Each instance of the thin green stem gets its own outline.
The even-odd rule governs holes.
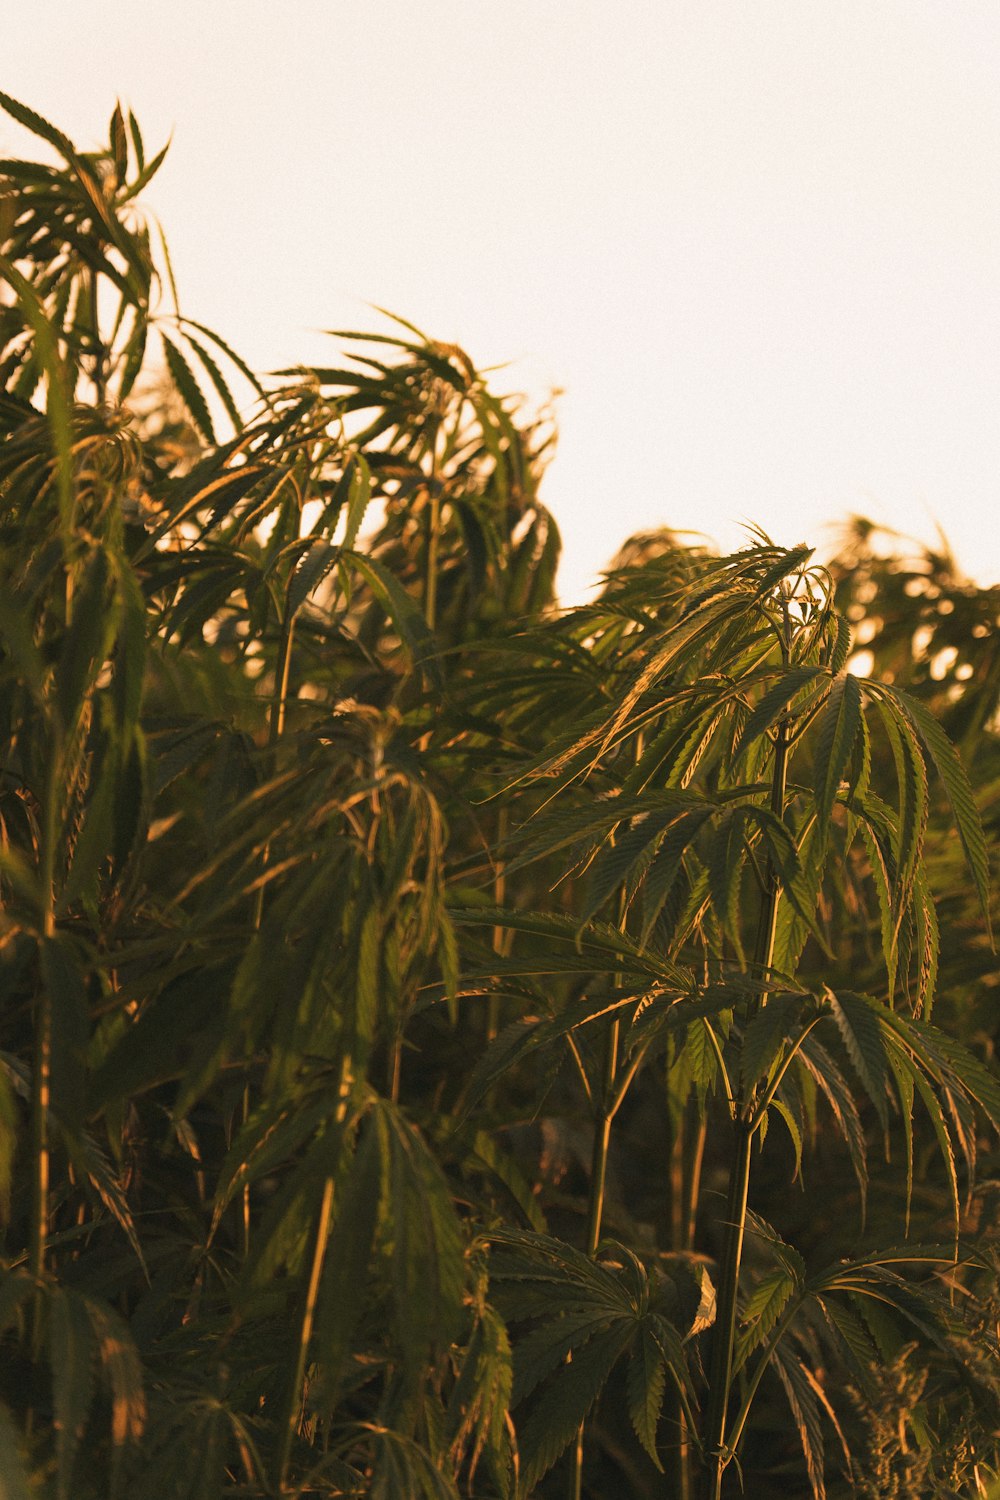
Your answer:
[[[494,869],[493,900],[494,906],[500,910],[506,901],[506,859],[502,856],[496,860]],[[487,1042],[491,1043],[496,1038],[499,1028],[499,996],[494,992],[489,995],[487,1011]],[[493,951],[499,956],[505,956],[509,950],[510,929],[498,924],[493,928]],[[509,830],[509,812],[505,806],[499,813],[497,828],[497,844],[502,848],[506,842]]]
[[[279,742],[284,730],[295,620],[295,612],[289,610],[286,596],[285,615],[282,623],[275,669],[275,686],[268,717],[268,746],[271,750]],[[244,1256],[248,1256],[250,1247],[251,1197],[250,1183],[246,1181],[241,1192],[241,1231]],[[257,890],[254,903],[253,930],[259,933],[263,921],[265,888],[262,883]],[[242,1100],[242,1121],[245,1127],[249,1119],[251,1108],[250,1086],[248,1080],[244,1085]],[[268,868],[270,848],[268,844],[264,849],[261,863],[262,873]]]
[[[637,1049],[628,1065],[618,1074],[613,1091],[609,1112],[612,1119],[618,1112],[639,1069],[644,1061],[647,1049],[645,1047]]]
[[[426,560],[425,599],[425,619],[429,629],[433,630],[436,625],[437,603],[437,575],[440,523],[440,498],[435,492],[431,497],[428,521],[428,536]]]
[[[32,1213],[29,1244],[29,1267],[31,1275],[37,1280],[44,1276],[48,1230],[48,1208],[50,1156],[48,1144],[48,1114],[50,1106],[52,1049],[52,1026],[51,1005],[46,986],[41,984],[36,998],[34,1068],[32,1103],[32,1140],[33,1174]]]
[[[729,1114],[732,1119],[736,1118],[737,1107],[720,1043],[712,1026],[707,1020],[703,1020],[702,1024],[716,1058],[726,1097]]]
[[[285,614],[280,635],[275,674],[275,689],[269,716],[268,739],[269,747],[273,747],[281,737],[284,731],[295,621],[295,613],[289,610],[286,600]]]
[[[620,1022],[617,1017],[611,1021],[605,1036],[605,1048],[596,1115],[591,1167],[586,1244],[587,1255],[594,1256],[599,1243],[605,1202],[606,1177],[611,1127],[620,1100],[615,1103],[615,1088],[619,1063]]]
[[[739,1410],[725,1445],[727,1460],[735,1450],[741,1436],[762,1377],[770,1363],[774,1350],[786,1331],[799,1307],[797,1298],[789,1305],[769,1339],[767,1347],[762,1353],[747,1387]]]
[[[810,1033],[823,1017],[817,1015],[803,1031],[789,1051],[764,1095],[757,1104],[748,1122],[749,1128],[752,1134],[758,1130],[768,1109],[774,1098],[789,1067]]]
[[[322,1271],[330,1230],[334,1188],[333,1177],[326,1178],[317,1222],[309,1280],[303,1308],[298,1341],[291,1379],[287,1389],[274,1471],[276,1492],[284,1492],[288,1466],[295,1434],[299,1421],[303,1384]]]
[[[737,1297],[747,1212],[755,1100],[745,1098],[742,1084],[735,1103],[735,1147],[730,1177],[717,1289],[717,1310],[704,1437],[707,1462],[703,1490],[704,1500],[720,1500],[723,1470],[730,1457],[723,1446],[732,1379],[737,1317]],[[767,887],[761,907],[754,952],[754,971],[764,981],[772,965],[781,885],[773,860],[769,860]],[[788,725],[782,722],[776,738],[770,809],[779,818],[783,815],[788,763]],[[766,990],[762,988],[749,1002],[745,1019],[749,1020],[766,1001]]]
[[[688,1101],[670,1100],[668,1083],[667,1116],[668,1137],[666,1183],[668,1205],[669,1243],[672,1252],[683,1252],[687,1247],[686,1229],[688,1216],[685,1186],[685,1158],[688,1142]],[[672,1500],[691,1500],[691,1476],[690,1428],[680,1390],[671,1385],[664,1395],[664,1419],[669,1436],[662,1455],[665,1479],[665,1493]]]
[[[99,407],[104,404],[106,397],[107,378],[106,371],[106,351],[101,338],[99,319],[99,279],[96,271],[91,271],[89,288],[90,312],[94,344],[92,377],[96,395],[96,403]]]
[[[610,1024],[606,1035],[601,1084],[597,1096],[586,1231],[586,1253],[593,1258],[600,1241],[605,1202],[607,1167],[612,1124],[617,1107],[614,1100],[619,1054],[620,1021],[616,1018]],[[572,1500],[581,1500],[582,1492],[584,1424],[580,1425],[577,1435],[571,1468],[569,1493]]]
[[[48,1120],[51,1101],[52,1047],[52,1008],[47,986],[42,979],[36,995],[31,1129],[32,1151],[32,1210],[29,1237],[29,1270],[37,1281],[45,1274],[49,1211],[50,1153],[48,1139]],[[55,859],[59,800],[61,796],[62,731],[53,724],[51,736],[49,773],[45,792],[41,844],[42,935],[47,942],[55,937]]]
[[[437,477],[439,470],[439,445],[440,421],[435,421],[430,425],[429,438],[425,446],[424,457],[429,460],[427,467],[427,489],[430,503],[427,515],[427,541],[425,559],[424,611],[426,624],[431,631],[435,630],[437,615],[437,579],[439,546],[441,525],[441,496]]]

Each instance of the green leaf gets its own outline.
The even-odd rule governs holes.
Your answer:
[[[843,614],[836,612],[833,617],[835,622],[836,634],[832,647],[829,663],[830,669],[837,675],[844,670],[850,654],[853,636],[852,629],[847,619]]]
[[[13,288],[26,319],[34,333],[37,349],[46,373],[46,416],[52,439],[64,546],[68,543],[73,524],[73,497],[72,421],[65,372],[52,325],[34,288],[11,261],[0,254],[0,272]],[[7,98],[0,94],[0,105]]]
[[[801,666],[786,669],[778,681],[766,692],[753,709],[733,753],[733,764],[736,765],[755,740],[759,738],[783,716],[798,693],[819,678],[829,681],[828,669],[817,666]]]
[[[371,476],[369,466],[363,454],[357,453],[351,460],[345,475],[349,480],[346,508],[345,529],[342,546],[348,550],[353,549],[365,514],[371,498]]]
[[[236,432],[242,431],[242,420],[228,385],[217,364],[207,350],[184,329],[184,336],[189,346],[200,361],[217,393]]]
[[[116,1447],[137,1440],[145,1427],[146,1409],[141,1366],[129,1328],[121,1316],[110,1308],[86,1296],[84,1300],[90,1321],[103,1378],[111,1399],[111,1439]]]
[[[814,1500],[825,1500],[823,1430],[814,1377],[810,1378],[807,1368],[796,1351],[779,1344],[774,1351],[773,1366],[784,1389],[797,1433],[802,1446]]]
[[[114,814],[118,805],[120,789],[117,760],[109,751],[101,759],[74,849],[71,868],[57,905],[57,914],[64,917],[79,899],[92,905],[96,899],[100,866],[109,857]]]
[[[912,725],[893,700],[875,695],[875,699],[895,763],[900,804],[897,828],[896,867],[893,891],[894,915],[894,939],[897,935],[909,901],[925,830],[928,808],[926,767]]]
[[[190,327],[194,328],[221,350],[253,387],[256,392],[262,399],[267,400],[267,394],[259,379],[234,349],[211,329],[194,320],[181,317],[180,322],[183,328]]]
[[[133,145],[138,166],[141,172],[144,166],[144,147],[140,127],[131,109],[129,115],[129,130]]]
[[[713,807],[701,807],[682,814],[670,825],[654,857],[643,884],[643,920],[642,941],[647,943],[655,924],[681,872],[684,853],[694,841],[705,824],[715,811]]]
[[[159,170],[170,148],[171,140],[167,142],[148,164],[141,165],[140,170],[137,176],[120,197],[118,201],[122,204],[130,202],[140,194]]]
[[[767,1080],[773,1066],[783,1054],[784,1045],[800,1029],[798,1025],[804,1005],[809,998],[803,995],[778,993],[769,996],[766,1003],[758,1008],[747,1025],[740,1056],[742,1076],[745,1090],[751,1091],[761,1082]]]
[[[381,962],[384,934],[382,914],[379,908],[373,905],[364,914],[359,937],[356,988],[356,999],[354,1019],[357,1038],[364,1043],[371,1042],[379,1017],[381,989]]]
[[[658,1470],[663,1473],[663,1466],[656,1448],[656,1432],[662,1408],[666,1377],[665,1364],[659,1347],[650,1329],[644,1325],[638,1339],[634,1342],[628,1366],[627,1383],[627,1396],[630,1420],[642,1446]]]
[[[463,1238],[442,1171],[417,1132],[383,1101],[377,1108],[383,1111],[389,1138],[389,1201],[393,1239],[392,1268],[395,1314],[409,1379],[418,1383],[430,1359],[455,1336],[461,1319],[465,1283]]]
[[[763,1344],[777,1323],[796,1288],[795,1280],[782,1268],[765,1274],[752,1290],[741,1311],[741,1327],[736,1345],[735,1368],[740,1370],[753,1352]]]
[[[20,679],[25,683],[36,703],[41,703],[46,673],[45,662],[35,642],[26,606],[23,602],[19,602],[15,594],[7,598],[0,597],[0,633],[5,649],[13,663]]]
[[[187,361],[178,347],[161,331],[161,337],[167,364],[172,380],[199,432],[208,443],[215,444],[216,437],[209,409],[204,396]]]
[[[880,1018],[884,1009],[876,1000],[847,991],[827,991],[827,1000],[845,1048],[859,1080],[877,1112],[883,1133],[888,1132],[887,1092],[888,1076],[887,1055]]]
[[[798,1056],[831,1108],[836,1126],[847,1147],[860,1192],[860,1208],[862,1227],[865,1219],[868,1181],[866,1140],[855,1101],[840,1069],[830,1054],[813,1032],[805,1038]]]
[[[53,1378],[53,1400],[56,1436],[57,1479],[59,1500],[68,1500],[72,1493],[72,1476],[75,1457],[84,1432],[94,1393],[94,1367],[97,1351],[93,1327],[87,1305],[78,1295],[61,1287],[49,1298],[49,1347]]]
[[[904,1233],[909,1234],[912,1201],[914,1169],[913,1111],[915,1091],[912,1062],[900,1053],[900,1049],[891,1049],[888,1057],[889,1065],[894,1077],[902,1115],[907,1165],[906,1184],[905,1219]]]
[[[914,883],[915,943],[918,969],[917,980],[917,1006],[924,1019],[930,1021],[937,980],[940,951],[940,934],[935,901],[925,871],[919,870]]]
[[[376,559],[345,549],[342,554],[344,561],[363,577],[373,594],[387,614],[410,652],[415,666],[421,667],[435,685],[440,686],[443,680],[435,641],[419,609],[391,572]]]
[[[511,1402],[515,1407],[532,1395],[542,1383],[565,1366],[568,1356],[576,1357],[591,1339],[606,1332],[621,1314],[609,1313],[605,1303],[586,1299],[587,1293],[568,1276],[563,1283],[553,1279],[535,1290],[535,1297],[528,1299],[522,1287],[512,1296],[508,1290],[498,1288],[498,1296],[509,1317],[515,1320],[533,1310],[548,1314],[540,1325],[516,1339]],[[557,1308],[559,1316],[552,1315]]]
[[[319,1340],[323,1353],[322,1382],[327,1399],[334,1404],[341,1384],[344,1363],[365,1307],[365,1293],[380,1210],[386,1189],[384,1182],[390,1144],[385,1119],[377,1109],[370,1112],[341,1191],[334,1227],[327,1247],[320,1294],[318,1325]]]
[[[857,678],[847,672],[834,680],[819,726],[819,734],[813,769],[813,782],[818,814],[824,825],[829,820],[839,787],[849,765],[861,718],[861,689]]]
[[[780,1096],[780,1089],[779,1094],[773,1099],[769,1109],[774,1109],[786,1125],[792,1144],[795,1155],[795,1169],[792,1179],[793,1183],[799,1179],[802,1166],[803,1143],[802,1132],[799,1121],[789,1107]]]
[[[5,93],[0,92],[0,106],[13,118],[33,133],[51,145],[70,163],[78,161],[77,153],[69,138],[41,115]]]
[[[323,579],[336,567],[341,557],[341,548],[318,538],[311,542],[297,564],[289,584],[286,606],[287,617],[294,616]]]
[[[76,723],[85,703],[94,678],[103,665],[110,646],[115,621],[108,602],[109,568],[108,558],[104,549],[95,549],[85,564],[74,595],[72,621],[66,630],[56,672],[56,698],[63,725],[69,729]]]
[[[144,1274],[147,1275],[145,1259],[122,1180],[96,1141],[86,1130],[75,1132],[57,1117],[53,1117],[61,1143],[72,1165],[78,1181],[86,1181],[93,1192],[115,1220],[127,1239]]]
[[[960,1222],[960,1202],[953,1144],[945,1115],[938,1100],[921,1070],[914,1067],[911,1071],[914,1087],[924,1105],[931,1122],[937,1141],[942,1161],[945,1167],[950,1191],[952,1215],[956,1239],[958,1235]]]
[[[657,841],[664,828],[676,819],[676,808],[637,815],[628,828],[619,828],[614,844],[605,847],[592,869],[590,893],[582,907],[580,916],[581,926],[590,921],[614,892],[647,854],[651,845]]]
[[[522,1469],[521,1478],[521,1493],[527,1496],[574,1439],[582,1422],[598,1399],[611,1372],[632,1339],[634,1325],[623,1318],[617,1325],[591,1339],[552,1380],[539,1399],[519,1436]]]
[[[116,103],[109,125],[109,142],[114,163],[116,176],[119,184],[124,182],[127,171],[128,144],[120,101]]]
[[[745,955],[742,941],[740,903],[743,870],[746,853],[743,809],[738,807],[725,811],[715,832],[709,855],[708,868],[714,913],[733,946],[740,968],[745,967]]]
[[[955,747],[937,721],[923,704],[894,686],[882,685],[885,693],[899,703],[911,721],[932,759],[949,798],[968,866],[972,875],[982,911],[989,928],[989,863],[984,833],[970,783]]]
[[[881,806],[877,817],[869,816],[870,797],[864,805],[864,810],[852,802],[852,809],[861,813],[858,821],[862,838],[868,858],[869,869],[875,890],[879,916],[881,946],[887,972],[887,988],[890,1001],[895,992],[898,957],[897,935],[892,910],[893,873],[892,834],[896,825],[886,807],[883,818]]]

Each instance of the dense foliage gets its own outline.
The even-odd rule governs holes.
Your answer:
[[[970,1496],[992,1493],[1000,1467],[995,1129],[1000,1123],[989,851],[1000,825],[1000,596],[963,582],[948,556],[889,547],[858,521],[829,569],[760,535],[730,558],[659,533],[628,543],[595,603],[560,613],[553,598],[559,535],[537,494],[551,433],[488,388],[465,354],[397,321],[389,334],[346,334],[343,364],[258,379],[215,333],[180,315],[165,253],[137,200],[164,155],[146,160],[138,124],[115,109],[107,149],[86,154],[29,109],[0,94],[4,109],[55,155],[0,163],[0,838],[0,1210],[0,1494],[83,1500],[238,1496],[521,1497],[752,1495]]]

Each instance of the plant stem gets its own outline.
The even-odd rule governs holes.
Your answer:
[[[506,858],[502,857],[496,860],[494,876],[493,903],[498,908],[502,908],[506,899]],[[488,1044],[495,1040],[499,1029],[499,997],[492,992],[488,1001],[486,1031]],[[497,924],[493,930],[493,951],[499,956],[505,956],[509,949],[510,929]],[[501,848],[506,844],[509,828],[509,810],[505,807],[500,810],[497,829],[497,843]]]
[[[611,1023],[606,1034],[601,1087],[597,1095],[586,1232],[586,1253],[593,1258],[600,1240],[605,1200],[607,1167],[612,1122],[616,1111],[615,1088],[618,1066],[620,1023],[616,1018]],[[570,1477],[569,1500],[582,1500],[584,1423],[577,1432]]]
[[[32,1103],[32,1139],[33,1173],[32,1214],[30,1229],[29,1266],[31,1276],[38,1281],[44,1276],[48,1225],[49,1157],[47,1124],[50,1104],[52,1044],[52,1022],[50,997],[43,983],[36,998],[34,1072]]]
[[[89,288],[91,321],[94,346],[92,379],[94,385],[97,405],[102,406],[106,399],[107,380],[106,375],[106,351],[100,336],[99,315],[99,279],[96,271],[91,271]]]
[[[275,671],[275,686],[268,717],[268,749],[273,749],[280,739],[284,730],[287,696],[296,613],[290,610],[286,596],[284,617],[281,628]],[[250,1183],[245,1182],[241,1194],[241,1231],[244,1257],[248,1257],[250,1246],[251,1198]],[[263,884],[258,887],[254,905],[253,928],[255,933],[260,931],[263,919],[265,896],[265,888]],[[249,1081],[245,1081],[242,1098],[242,1124],[247,1125],[251,1110],[251,1098]],[[270,846],[266,845],[263,851],[261,866],[262,875],[266,870],[269,862]]]
[[[438,467],[438,443],[440,424],[436,421],[431,428],[427,452],[429,459],[427,482],[430,502],[427,523],[427,537],[425,591],[425,620],[429,630],[433,631],[436,626],[437,602],[437,575],[441,512],[441,498],[437,479]]]
[[[428,534],[425,587],[425,619],[429,629],[434,630],[436,623],[437,570],[440,523],[440,497],[436,494],[432,494],[428,522]]]
[[[597,1108],[595,1114],[595,1133],[592,1155],[586,1243],[587,1254],[593,1256],[596,1252],[600,1237],[605,1199],[606,1175],[611,1126],[619,1101],[615,1101],[615,1086],[618,1069],[620,1022],[616,1017],[610,1024],[606,1035],[601,1085],[597,1098]]]
[[[710,1391],[703,1438],[707,1462],[703,1490],[704,1500],[720,1500],[723,1471],[731,1456],[725,1451],[724,1439],[731,1384],[736,1331],[738,1286],[747,1212],[755,1099],[745,1097],[745,1084],[741,1081],[736,1101],[735,1148],[730,1175],[723,1243],[719,1265],[715,1334],[709,1383]],[[765,979],[772,965],[781,883],[773,859],[768,859],[766,888],[760,910],[754,956],[754,972]],[[771,811],[779,818],[783,815],[788,759],[788,725],[784,720],[777,730],[771,794]],[[747,1023],[766,1001],[766,989],[761,989],[748,1003],[745,1018]]]
[[[668,1202],[669,1245],[672,1252],[682,1252],[688,1248],[686,1233],[688,1213],[684,1166],[688,1122],[686,1105],[670,1098],[669,1066],[667,1072],[667,1133],[668,1137],[666,1185]],[[665,1493],[672,1500],[690,1500],[690,1460],[689,1433],[679,1393],[671,1385],[664,1394],[664,1416],[670,1436],[663,1453]]]
[[[33,1178],[32,1185],[32,1209],[29,1240],[29,1270],[35,1279],[40,1280],[45,1272],[48,1231],[50,1156],[48,1142],[48,1118],[51,1101],[52,1035],[52,1008],[47,986],[43,979],[38,988],[35,1005],[35,1038],[31,1124]],[[42,932],[44,941],[51,941],[56,936],[54,894],[56,830],[62,759],[62,731],[54,724],[51,731],[49,772],[45,795],[41,848]]]
[[[279,1494],[283,1492],[292,1445],[299,1419],[307,1356],[318,1297],[319,1287],[329,1236],[334,1187],[333,1177],[328,1177],[325,1182],[317,1223],[312,1260],[292,1375],[287,1391],[275,1465],[275,1489]]]

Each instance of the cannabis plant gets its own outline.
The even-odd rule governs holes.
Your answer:
[[[466,353],[399,320],[379,334],[342,334],[331,364],[257,376],[221,336],[181,314],[163,237],[141,199],[165,152],[147,156],[137,121],[116,107],[105,148],[85,152],[26,106],[0,94],[6,117],[41,141],[49,159],[0,161],[0,1219],[0,1490],[14,1496],[222,1499],[226,1495],[525,1500],[532,1495],[709,1497],[777,1484],[789,1495],[902,1484],[979,1495],[997,1472],[995,1170],[986,1129],[999,1123],[988,845],[958,742],[993,834],[998,824],[996,596],[964,585],[946,558],[879,559],[859,529],[829,571],[760,535],[726,559],[664,533],[632,540],[593,605],[559,613],[553,601],[559,534],[538,495],[551,429],[490,388]]]
[[[988,924],[988,852],[968,781],[954,748],[925,704],[893,683],[852,673],[850,623],[835,609],[833,581],[803,547],[784,552],[765,540],[724,560],[672,550],[656,564],[614,575],[602,602],[565,620],[536,647],[553,655],[552,636],[574,641],[588,660],[563,655],[564,742],[546,749],[519,774],[546,787],[547,806],[509,841],[508,875],[532,861],[560,862],[566,916],[468,910],[466,923],[499,922],[524,935],[524,957],[505,961],[508,975],[574,974],[574,985],[555,1006],[535,982],[536,1017],[515,1022],[482,1061],[478,1091],[554,1049],[570,1050],[593,1123],[584,1248],[601,1269],[629,1265],[630,1247],[602,1236],[612,1126],[652,1068],[667,1096],[671,1166],[660,1170],[673,1262],[706,1246],[716,1300],[703,1380],[696,1339],[706,1300],[705,1281],[668,1337],[639,1308],[655,1305],[663,1270],[634,1293],[630,1338],[581,1299],[574,1262],[552,1244],[523,1240],[518,1254],[548,1266],[549,1305],[513,1303],[512,1316],[532,1317],[522,1392],[549,1381],[526,1431],[529,1487],[572,1444],[572,1491],[582,1493],[587,1462],[580,1427],[617,1362],[628,1353],[629,1417],[653,1464],[664,1462],[657,1423],[668,1381],[676,1387],[672,1465],[677,1493],[689,1493],[695,1449],[705,1496],[718,1497],[765,1381],[783,1386],[816,1494],[824,1492],[823,1424],[840,1434],[844,1372],[873,1368],[914,1328],[963,1369],[961,1304],[989,1281],[975,1251],[960,1242],[962,1203],[973,1191],[979,1116],[997,1124],[1000,1093],[988,1068],[931,1021],[940,934],[924,853],[934,772],[944,790],[971,887]],[[805,1170],[804,1147],[832,1129],[841,1135],[856,1178],[857,1217],[848,1255],[816,1264],[752,1207],[755,1157],[771,1150],[772,1124],[792,1180]],[[902,1201],[892,1237],[862,1249],[872,1131],[902,1147]],[[915,1165],[931,1145],[951,1202],[951,1233],[932,1243],[908,1240]],[[706,1161],[725,1188],[724,1206],[706,1215],[701,1184]],[[979,1410],[991,1409],[996,1386],[978,1380]],[[536,713],[544,688],[524,687],[521,695]],[[703,1387],[703,1415],[690,1410],[696,1386]]]

